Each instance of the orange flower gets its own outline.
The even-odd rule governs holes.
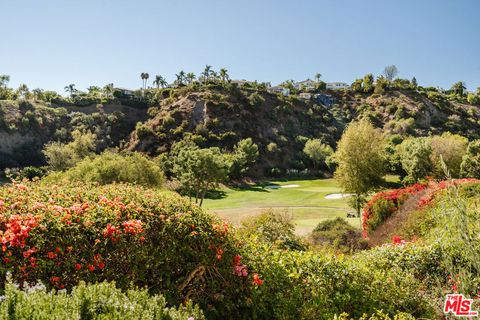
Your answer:
[[[253,279],[252,284],[254,285],[261,286],[263,284],[263,280],[261,279],[260,278],[258,274],[256,272],[253,276]]]
[[[50,252],[47,253],[48,258],[51,259],[55,259],[57,257],[57,253],[56,255],[55,253],[50,251]]]

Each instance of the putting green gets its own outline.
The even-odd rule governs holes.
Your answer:
[[[333,193],[338,193],[342,192],[334,179],[319,179],[315,180],[308,180],[270,181],[262,185],[254,185],[248,188],[243,189],[221,188],[217,194],[217,199],[205,199],[203,207],[238,226],[242,220],[259,214],[264,210],[269,208],[290,213],[296,226],[298,234],[307,234],[321,221],[338,217],[344,217],[353,225],[358,227],[360,223],[359,218],[346,218],[346,214],[351,211],[347,204],[347,198],[335,199],[326,199],[325,195]]]

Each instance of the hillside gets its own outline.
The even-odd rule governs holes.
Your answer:
[[[383,128],[391,134],[421,136],[448,131],[461,134],[470,139],[478,139],[480,135],[480,106],[467,103],[465,98],[431,88],[391,88],[380,93],[366,93],[356,90],[298,90],[287,96],[269,91],[263,86],[239,86],[233,83],[214,83],[203,85],[196,83],[192,85],[161,89],[148,89],[143,96],[135,100],[111,98],[101,104],[88,100],[75,104],[65,99],[48,103],[36,100],[0,100],[0,168],[43,164],[41,151],[44,145],[51,141],[68,141],[71,137],[71,132],[77,129],[93,131],[98,137],[98,152],[108,147],[117,147],[144,152],[153,156],[170,150],[173,143],[182,139],[186,133],[193,133],[200,146],[218,146],[229,152],[239,140],[249,137],[259,146],[260,158],[250,175],[275,175],[301,171],[312,166],[311,162],[302,151],[306,141],[312,138],[320,138],[334,148],[345,127],[350,121],[363,117],[369,118],[375,126]]]
[[[261,173],[284,172],[288,169],[303,170],[309,166],[310,162],[301,151],[307,139],[320,138],[334,147],[345,127],[351,120],[363,117],[369,118],[375,126],[383,128],[391,134],[422,136],[448,131],[461,134],[471,139],[480,138],[479,106],[470,105],[448,99],[446,95],[431,91],[403,90],[390,90],[380,94],[357,93],[350,90],[326,91],[320,92],[316,98],[313,94],[309,99],[302,99],[300,95],[291,95],[287,97],[262,90],[246,89],[228,86],[213,86],[197,90],[179,89],[150,109],[150,118],[131,135],[127,148],[155,155],[169,150],[173,143],[181,139],[186,132],[199,136],[200,144],[207,146],[220,146],[230,151],[240,139],[251,137],[260,147],[260,160],[256,167]]]
[[[113,101],[102,105],[92,104],[81,106],[70,104],[57,104],[40,101],[21,101],[2,100],[0,104],[0,168],[43,164],[44,160],[41,151],[46,143],[54,141],[66,142],[70,139],[72,130],[88,130],[94,132],[98,138],[98,151],[111,147],[119,146],[122,140],[126,139],[134,128],[136,123],[146,119],[146,109],[125,105],[118,101]]]

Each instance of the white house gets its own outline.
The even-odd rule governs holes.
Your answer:
[[[311,90],[315,89],[317,82],[310,79],[306,79],[306,80],[295,83],[294,85],[296,89],[305,90]]]
[[[343,82],[329,82],[331,83],[326,83],[326,88],[329,89],[335,90],[340,89],[346,89],[350,87],[347,83]]]

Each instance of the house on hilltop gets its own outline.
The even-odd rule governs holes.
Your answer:
[[[295,88],[301,90],[312,90],[316,88],[317,82],[310,79],[306,79],[306,80],[298,82],[294,84]]]
[[[326,88],[328,89],[335,90],[342,89],[346,89],[350,87],[347,83],[343,82],[329,82],[331,83],[326,83]]]

